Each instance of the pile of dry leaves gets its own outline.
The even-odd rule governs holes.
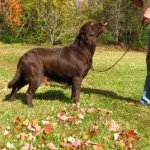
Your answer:
[[[51,150],[58,150],[60,146],[62,149],[69,150],[76,150],[80,149],[84,150],[89,149],[100,150],[104,150],[106,146],[102,143],[98,143],[100,142],[95,143],[91,141],[93,137],[99,136],[99,124],[103,125],[105,129],[106,127],[112,134],[108,137],[103,137],[104,142],[105,141],[110,140],[114,140],[114,145],[111,146],[113,147],[118,146],[122,146],[121,147],[129,150],[133,150],[133,144],[140,138],[136,131],[132,130],[127,131],[123,130],[117,122],[107,118],[110,118],[108,116],[113,112],[95,108],[92,106],[89,108],[81,108],[77,105],[72,105],[72,109],[68,113],[66,108],[62,108],[60,112],[58,112],[56,116],[57,118],[57,122],[53,123],[50,120],[50,116],[45,119],[41,121],[37,120],[38,119],[32,120],[27,120],[29,119],[23,120],[22,118],[18,117],[15,118],[12,127],[8,126],[3,130],[3,135],[9,142],[5,143],[1,149],[4,150],[10,149],[31,150],[35,150],[45,148]],[[53,141],[49,143],[48,140],[48,135],[53,134],[60,125],[68,125],[74,126],[78,125],[82,126],[82,122],[86,119],[86,115],[88,115],[89,114],[93,114],[97,116],[97,121],[92,123],[91,125],[83,135],[80,139],[78,138],[73,134],[67,137],[67,135],[62,133],[61,138],[60,136],[61,142],[57,143],[57,147],[53,142]],[[15,143],[19,143],[19,145],[13,144]],[[16,139],[18,140],[13,140]]]

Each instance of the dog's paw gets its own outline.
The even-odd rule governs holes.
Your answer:
[[[28,104],[28,106],[29,108],[33,108],[35,106],[32,104]]]
[[[10,102],[13,102],[17,100],[15,99],[17,98],[11,97],[7,100]]]
[[[79,99],[77,98],[72,98],[72,103],[74,104],[78,104],[79,103]]]

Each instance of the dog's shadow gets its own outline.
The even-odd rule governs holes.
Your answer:
[[[112,99],[115,99],[128,102],[130,103],[131,102],[136,102],[136,100],[129,97],[125,97],[121,96],[116,93],[112,91],[100,89],[86,88],[82,88],[81,92],[88,94],[90,93],[100,95],[104,95],[102,96],[108,97]]]
[[[59,100],[63,102],[70,103],[71,103],[70,96],[69,94],[69,96],[64,94],[63,90],[56,90],[56,89],[54,90],[50,89],[49,91],[43,92],[37,92],[34,96],[33,98],[37,100]],[[91,94],[102,95],[106,97],[108,97],[112,99],[115,99],[128,102],[135,102],[137,101],[129,97],[125,97],[121,96],[116,93],[112,91],[100,89],[87,88],[83,87],[82,89],[81,87],[81,91],[82,93]],[[17,95],[17,99],[21,99],[24,104],[25,94],[23,93],[18,93]],[[66,89],[66,87],[65,86],[57,85],[52,86],[55,87],[61,87],[62,89]],[[3,101],[7,101],[9,97],[9,95],[6,95],[5,100]]]
[[[51,100],[59,100],[63,102],[70,103],[71,103],[70,98],[64,94],[64,92],[60,90],[48,90],[50,91],[42,92],[37,92],[33,97],[33,99],[40,100],[46,100],[44,101],[48,100],[46,101]],[[25,95],[24,91],[23,93],[18,92],[17,97],[17,101],[18,99],[20,100],[21,98],[22,103],[25,103]],[[9,97],[9,93],[7,96],[6,94],[4,101],[8,101]]]

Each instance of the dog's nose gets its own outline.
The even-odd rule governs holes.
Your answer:
[[[108,22],[106,22],[105,21],[104,26],[107,26],[108,24]]]

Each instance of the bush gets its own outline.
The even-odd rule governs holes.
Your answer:
[[[139,49],[143,48],[141,49],[145,48],[145,45],[147,45],[148,37],[148,31],[146,28],[143,32],[143,33],[139,38],[136,42],[135,40],[134,47],[139,50]]]
[[[97,39],[98,43],[109,44],[115,43],[115,40],[112,34],[112,33],[107,31],[107,32],[103,34]]]

